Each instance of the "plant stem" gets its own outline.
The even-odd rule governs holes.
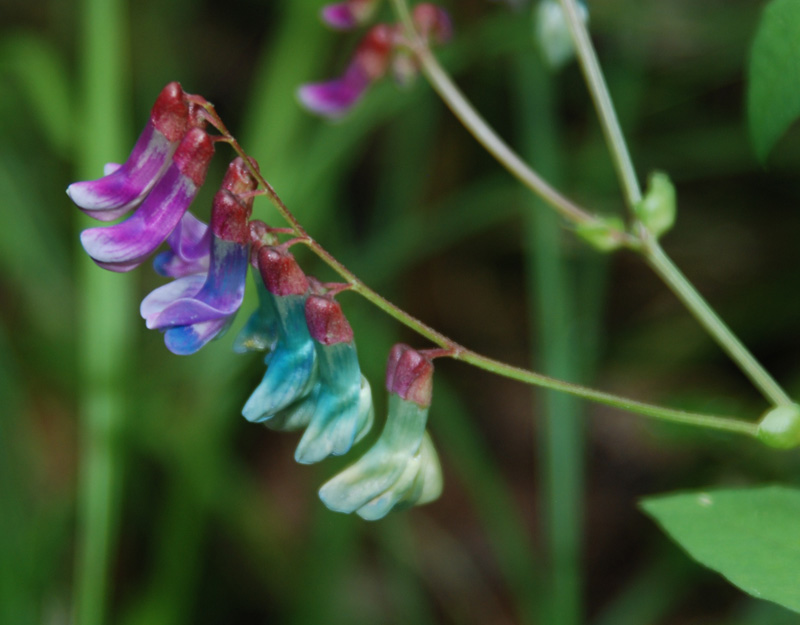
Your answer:
[[[738,338],[718,316],[675,265],[654,239],[642,247],[642,253],[648,263],[674,293],[686,306],[708,332],[762,393],[768,399],[776,405],[790,405],[794,403],[788,395],[747,349]]]
[[[308,234],[261,173],[255,163],[229,131],[209,103],[204,103],[210,122],[219,130],[238,155],[250,164],[252,176],[265,188],[267,197],[296,234],[298,241],[306,246],[350,285],[350,289],[358,294],[396,320],[442,348],[452,353],[451,357],[498,375],[514,379],[527,384],[548,388],[638,414],[664,420],[755,436],[756,424],[728,417],[710,416],[655,406],[577,385],[503,363],[471,351],[406,312],[370,288]]]
[[[794,402],[732,332],[694,287],[678,269],[652,236],[641,225],[637,224],[641,244],[635,247],[654,271],[680,299],[691,313],[769,401],[777,405],[790,405]],[[633,164],[605,80],[583,20],[581,20],[574,0],[560,0],[580,63],[606,137],[629,209],[633,212],[633,208],[642,198]]]
[[[641,199],[641,192],[634,167],[601,69],[584,23],[579,14],[574,0],[560,0],[586,82],[594,102],[624,193],[628,207],[633,214],[633,208]]]
[[[426,44],[419,39],[411,19],[405,0],[392,0],[395,11],[404,26],[409,44],[421,64],[423,71],[434,89],[453,113],[478,142],[524,185],[538,195],[564,218],[577,225],[600,224],[599,219],[564,196],[547,182],[522,159],[499,137],[474,108],[431,53]],[[619,240],[627,245],[635,242],[627,233],[617,231],[615,234]]]
[[[121,391],[126,365],[130,358],[130,342],[126,331],[131,323],[131,313],[135,308],[131,281],[98,269],[85,255],[81,254],[78,280],[81,284],[81,322],[78,358],[82,384],[79,399],[82,450],[77,517],[76,569],[73,622],[77,625],[101,625],[108,620],[106,616],[109,591],[109,565],[116,541],[121,466],[119,436],[127,408]],[[82,4],[83,28],[82,72],[84,101],[80,151],[77,158],[81,178],[95,178],[108,158],[122,158],[127,143],[121,119],[126,100],[121,77],[126,76],[124,69],[125,15],[123,0],[85,0]],[[78,221],[82,228],[88,221],[82,214]]]

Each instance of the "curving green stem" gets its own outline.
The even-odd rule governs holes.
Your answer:
[[[707,415],[677,410],[644,403],[556,379],[531,371],[518,368],[471,351],[406,312],[370,288],[308,234],[261,173],[255,163],[229,131],[211,104],[199,98],[194,100],[206,110],[208,120],[222,135],[222,140],[230,144],[236,153],[249,163],[252,174],[264,189],[264,194],[290,226],[298,242],[305,245],[343,279],[349,286],[349,290],[355,292],[396,320],[448,352],[451,357],[487,371],[531,385],[552,389],[629,412],[662,420],[748,435],[756,437],[757,424],[729,417]]]
[[[769,401],[777,405],[793,405],[789,396],[734,334],[693,286],[678,269],[659,245],[641,225],[637,224],[640,243],[635,249],[641,253],[649,265],[678,297],[690,312]],[[574,0],[560,0],[584,76],[595,105],[628,205],[631,211],[641,199],[641,192],[631,158],[601,69],[584,23],[580,17]]]

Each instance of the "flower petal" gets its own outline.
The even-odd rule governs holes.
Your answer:
[[[139,204],[169,166],[170,161],[189,122],[189,109],[184,100],[184,94],[178,83],[171,83],[163,89],[152,110],[150,119],[138,139],[127,161],[114,169],[107,167],[103,178],[97,180],[77,182],[68,187],[67,194],[83,210],[98,220],[111,221],[121,216]]]
[[[179,277],[197,273],[204,273],[208,270],[210,250],[211,232],[208,225],[196,218],[191,212],[187,211],[181,219],[178,225],[167,238],[167,242],[171,249],[157,255],[154,259],[153,264],[155,271],[161,275],[169,277]]]
[[[213,145],[207,134],[194,127],[184,138],[169,167],[135,213],[123,222],[112,226],[85,229],[81,234],[81,241],[84,248],[97,264],[104,268],[115,271],[127,271],[137,266],[165,240],[178,224],[194,198],[203,180],[203,176],[213,153]]]

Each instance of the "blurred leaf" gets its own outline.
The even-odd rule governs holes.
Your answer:
[[[696,492],[647,498],[640,504],[645,512],[656,520],[669,535],[700,563],[720,573],[736,586],[756,597],[772,601],[800,613],[800,490],[776,486],[749,489]]]
[[[27,100],[25,107],[29,107],[55,151],[62,156],[69,154],[72,125],[70,82],[63,55],[49,42],[38,36],[26,33],[18,33],[11,35],[6,35],[0,43],[0,74],[6,74],[17,83]]]
[[[758,158],[764,160],[777,141],[800,114],[800,83],[797,79],[797,68],[800,64],[800,47],[797,40],[800,35],[800,4],[795,0],[774,0],[765,9],[751,50],[748,92],[748,114],[752,141]]]

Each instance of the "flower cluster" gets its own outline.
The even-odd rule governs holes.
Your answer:
[[[218,122],[203,98],[185,93],[177,82],[168,84],[159,95],[148,122],[124,165],[108,164],[101,179],[70,184],[67,194],[87,214],[105,223],[126,216],[125,220],[84,230],[80,235],[84,249],[100,267],[117,272],[128,271],[140,265],[165,242],[168,248],[153,258],[155,272],[172,280],[145,296],[139,308],[148,328],[162,330],[167,348],[177,355],[192,354],[228,329],[243,301],[248,265],[253,269],[260,304],[234,342],[235,351],[265,351],[266,372],[241,411],[246,419],[279,430],[304,430],[295,453],[296,461],[307,464],[347,453],[372,428],[374,413],[370,384],[361,373],[352,329],[334,295],[349,285],[324,284],[305,274],[289,250],[296,239],[281,243],[278,236],[283,231],[251,218],[253,201],[263,180],[253,159],[235,158],[230,164],[212,204],[208,225],[187,210],[205,179],[217,139],[233,139],[207,133],[206,124]],[[390,355],[387,380],[390,396],[388,417],[382,435],[361,459],[324,485],[319,495],[331,510],[355,512],[367,519],[379,519],[394,508],[435,500],[441,490],[441,472],[435,451],[424,429],[431,398],[432,365],[429,357],[406,346],[396,346]]]
[[[400,24],[381,23],[371,27],[361,40],[347,68],[341,77],[328,81],[303,85],[297,93],[302,104],[311,111],[328,118],[337,118],[343,116],[357,103],[372,84],[385,76],[390,68],[399,84],[408,84],[420,70]],[[452,30],[448,14],[438,6],[428,3],[422,3],[415,6],[412,12],[412,21],[423,44],[441,44],[449,40]],[[379,0],[348,0],[344,2],[325,6],[322,11],[322,18],[331,27],[341,30],[351,29],[368,22],[373,15]]]

